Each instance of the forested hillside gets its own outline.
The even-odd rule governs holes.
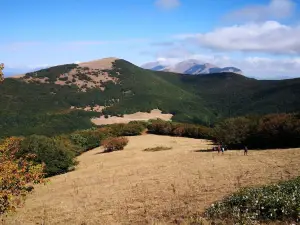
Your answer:
[[[94,116],[99,116],[100,112],[88,112],[81,110],[71,109],[71,106],[80,107],[97,105],[108,106],[102,113],[106,115],[120,115],[142,111],[149,111],[155,108],[159,108],[164,112],[174,114],[173,121],[211,125],[222,118],[249,114],[262,114],[282,112],[295,112],[300,111],[300,79],[296,79],[277,81],[260,81],[232,73],[212,74],[200,76],[193,76],[162,72],[158,72],[142,69],[124,60],[115,60],[112,69],[98,70],[91,72],[86,68],[81,69],[75,64],[58,66],[27,74],[21,79],[7,78],[0,86],[0,137],[15,135],[41,134],[48,135],[70,132],[74,130],[88,128],[93,126],[89,119]],[[93,81],[102,73],[107,75],[106,81],[97,81],[102,88],[90,87],[85,82],[86,80]],[[77,72],[70,81],[62,75],[69,73],[71,69],[76,69]],[[82,86],[78,86],[79,81],[83,82]],[[57,83],[61,81],[64,85]]]

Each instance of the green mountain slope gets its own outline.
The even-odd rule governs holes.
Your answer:
[[[164,112],[174,114],[173,120],[183,122],[210,124],[221,118],[239,115],[300,111],[300,79],[295,79],[279,81],[260,81],[232,73],[212,74],[201,76],[194,76],[146,70],[138,67],[124,60],[115,60],[112,69],[90,71],[75,64],[63,65],[50,68],[27,74],[23,79],[7,78],[0,86],[0,136],[37,134],[52,135],[90,127],[92,126],[90,118],[101,113],[70,109],[71,106],[82,107],[92,105],[111,106],[104,109],[103,114],[114,115],[119,115],[141,111],[149,111],[155,108],[159,108]],[[99,75],[107,76],[105,81],[95,81]],[[65,77],[71,71],[76,71],[72,78]],[[83,82],[79,87],[78,82]],[[59,86],[59,82],[65,84]],[[90,86],[94,82],[95,87]]]

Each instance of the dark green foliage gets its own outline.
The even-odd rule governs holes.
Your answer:
[[[68,77],[59,77],[58,79],[62,81],[67,81],[68,79]]]
[[[114,124],[107,126],[107,131],[113,136],[133,136],[140,135],[146,128],[145,124],[141,123],[131,123],[133,122],[126,124]]]
[[[89,129],[87,130],[77,131],[71,134],[70,135],[70,140],[76,145],[81,147],[83,152],[97,147],[100,146],[100,141],[103,137],[103,134],[104,132],[98,129]]]
[[[259,142],[259,145],[264,148],[275,148],[296,147],[300,147],[300,119],[299,115],[287,114],[275,114],[273,115],[268,115],[261,118],[258,123],[256,135],[255,136]],[[250,143],[253,144],[255,147],[255,143]]]
[[[295,114],[272,114],[268,115],[259,117],[247,117],[231,118],[217,124],[215,128],[213,133],[215,141],[219,143],[223,143],[229,147],[235,149],[243,148],[245,145],[251,148],[259,148],[263,149],[274,148],[291,148],[300,146],[300,119],[299,115]]]
[[[38,134],[42,135],[51,136],[67,133],[69,133],[75,130],[89,128],[93,126],[89,118],[98,113],[79,111],[80,110],[67,113],[55,114],[44,114],[40,113],[36,114],[30,113],[23,113],[17,114],[18,113],[5,114],[0,114],[1,119],[0,124],[0,136],[5,137],[16,135],[16,136],[20,135],[25,136],[34,134]]]
[[[35,72],[27,73],[25,74],[25,78],[35,77],[38,78],[43,78],[47,77],[49,82],[53,83],[59,78],[61,74],[63,74],[67,73],[78,66],[79,65],[73,64],[65,64],[67,65],[63,65],[55,66],[50,68],[39,70]]]
[[[222,201],[212,205],[211,207],[207,209],[206,214],[210,219],[229,219],[235,222],[243,222],[243,224],[251,224],[251,221],[264,221],[275,220],[295,222],[300,222],[300,177],[289,181],[280,182],[279,184],[269,185],[256,188],[246,188],[226,198]]]
[[[76,73],[76,77],[80,80],[85,81],[91,81],[92,79],[90,77],[83,73],[79,73],[77,75]]]
[[[74,152],[61,140],[38,135],[33,135],[24,139],[21,143],[20,151],[17,154],[18,157],[21,157],[26,154],[31,153],[35,154],[37,157],[34,159],[36,163],[40,164],[41,163],[45,163],[46,167],[45,172],[47,176],[51,176],[66,172],[70,170],[75,164],[75,159],[74,161],[75,156]]]
[[[166,79],[158,73],[151,71],[142,69],[130,63],[123,60],[117,60],[114,65],[114,69],[109,73],[113,76],[116,76],[120,80],[121,88],[117,91],[121,91],[121,96],[116,99],[121,99],[111,107],[104,110],[103,113],[112,115],[133,113],[139,111],[147,112],[153,109],[158,108],[165,113],[176,111],[178,112],[173,119],[188,122],[195,121],[205,124],[210,123],[210,118],[214,116],[212,112],[209,111],[203,103],[203,99],[190,92],[188,89],[184,89],[183,85],[174,84]],[[172,77],[173,74],[167,74]]]
[[[243,117],[240,117],[236,118],[230,118],[216,125],[213,130],[213,135],[215,139],[218,144],[226,144],[226,145],[231,147],[232,148],[243,148],[243,144],[246,144],[246,140],[249,139],[250,135],[254,133],[255,131],[255,127],[256,121],[254,121],[248,118]]]

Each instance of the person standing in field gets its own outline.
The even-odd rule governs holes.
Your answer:
[[[219,144],[217,148],[218,154],[219,154],[221,150],[221,146]]]
[[[221,146],[222,155],[223,154],[224,154],[225,149],[224,146]]]
[[[244,146],[244,155],[247,155],[248,151],[248,150],[247,146]]]

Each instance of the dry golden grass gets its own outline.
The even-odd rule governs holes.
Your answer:
[[[112,63],[119,59],[114,57],[110,57],[108,58],[104,58],[97,60],[86,62],[79,63],[79,66],[82,67],[87,67],[91,69],[102,69],[100,70],[108,69],[112,69]]]
[[[249,156],[243,156],[243,152],[237,151],[229,151],[222,155],[212,152],[197,152],[197,150],[211,148],[209,141],[175,137],[148,135],[129,137],[129,143],[124,150],[107,154],[99,154],[104,149],[98,148],[79,156],[80,163],[75,171],[51,178],[51,182],[45,186],[37,186],[33,194],[29,196],[24,206],[16,214],[5,219],[6,224],[88,224],[167,224],[179,222],[182,217],[201,213],[214,201],[219,199],[243,186],[264,184],[294,177],[299,175],[300,156],[300,149],[260,151],[249,150]],[[172,147],[172,151],[144,152],[143,149],[162,145]]]
[[[138,112],[131,114],[126,114],[122,117],[118,117],[114,116],[107,118],[106,118],[103,116],[96,118],[91,119],[92,122],[97,125],[103,125],[119,123],[128,123],[131,121],[147,121],[151,119],[154,119],[171,120],[171,119],[173,115],[171,114],[163,114],[161,110],[157,109],[153,109],[150,113],[144,112]]]

